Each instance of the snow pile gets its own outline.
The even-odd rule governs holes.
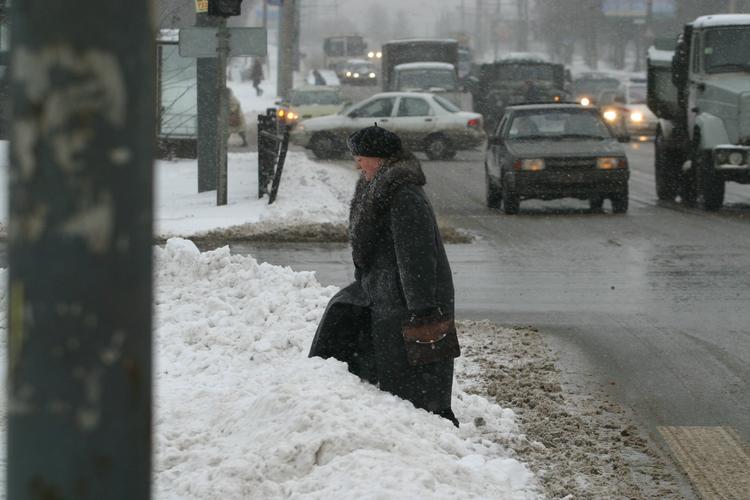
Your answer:
[[[234,236],[243,236],[243,230],[249,234],[261,228],[280,228],[311,224],[346,224],[350,200],[356,183],[357,174],[353,166],[321,163],[309,159],[303,152],[288,152],[277,199],[272,205],[268,205],[268,197],[257,199],[257,153],[233,153],[229,155],[228,174],[228,205],[216,206],[216,191],[210,191],[197,194],[197,164],[196,160],[172,161],[161,161],[156,163],[156,180],[155,235],[164,238],[175,236],[191,237],[213,231],[232,228]]]
[[[456,392],[453,407],[463,426],[457,431],[447,420],[431,415],[352,376],[341,362],[305,357],[317,323],[335,287],[321,287],[312,272],[298,272],[230,254],[227,248],[201,254],[190,241],[174,239],[157,251],[157,326],[156,497],[162,499],[339,498],[536,498],[535,480],[529,470],[498,445],[481,438],[472,421],[479,416],[486,422],[481,432],[510,437],[518,433],[514,413],[479,397]]]
[[[483,435],[506,442],[519,437],[515,414],[484,399],[455,390],[453,407],[462,425],[460,431],[444,420],[359,380],[339,361],[306,358],[318,320],[336,288],[320,286],[312,272],[295,272],[288,268],[257,263],[253,258],[231,255],[227,247],[202,254],[190,240],[170,239],[164,248],[156,248],[155,363],[155,498],[162,500],[321,498],[527,499],[539,497],[536,479],[526,466]],[[6,368],[5,288],[0,293],[0,368]],[[5,442],[5,398],[0,399],[0,445]],[[5,455],[0,456],[0,467],[5,467]]]

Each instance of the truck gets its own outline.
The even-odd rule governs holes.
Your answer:
[[[685,206],[698,206],[709,211],[715,211],[723,206],[726,182],[750,183],[750,61],[746,50],[750,43],[750,14],[725,14],[700,17],[686,25],[671,47],[657,44],[648,50],[648,106],[659,119],[656,131],[654,168],[656,194],[660,201],[675,201],[678,197]]]
[[[412,91],[437,93],[450,100],[462,110],[471,111],[473,107],[470,93],[465,91],[458,78],[459,56],[459,43],[453,39],[405,39],[387,42],[382,48],[382,57],[381,78],[383,91]]]
[[[559,102],[567,100],[568,96],[566,81],[566,73],[564,65],[547,61],[543,56],[532,53],[510,53],[492,62],[479,65],[477,69],[468,79],[476,111],[483,115],[487,131],[493,130],[502,116],[507,106],[528,102]]]

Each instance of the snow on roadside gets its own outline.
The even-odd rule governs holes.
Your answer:
[[[273,205],[268,205],[268,197],[257,199],[257,153],[230,153],[228,168],[228,204],[219,208],[216,204],[216,191],[197,193],[197,160],[156,161],[154,165],[155,177],[155,193],[154,230],[156,238],[165,239],[173,236],[195,237],[209,233],[232,229],[230,233],[235,237],[299,226],[329,224],[345,226],[348,219],[349,202],[358,176],[353,166],[313,161],[304,152],[288,152],[277,199]],[[0,237],[5,236],[8,220],[7,184],[8,172],[8,141],[0,141]]]
[[[540,497],[536,477],[505,448],[481,436],[499,437],[504,443],[520,437],[515,414],[481,397],[455,390],[453,407],[463,427],[456,429],[448,422],[357,379],[339,361],[306,358],[320,316],[336,288],[320,286],[313,272],[299,272],[230,253],[228,247],[201,253],[190,240],[170,239],[164,247],[155,247],[155,473],[155,498],[162,500],[325,498],[527,499]],[[4,369],[6,354],[5,289],[0,289],[0,366]],[[0,404],[0,441],[5,441],[5,399]],[[5,467],[5,457],[0,455],[0,467]]]
[[[502,447],[480,437],[472,421],[479,416],[486,422],[481,431],[510,436],[518,433],[514,412],[456,389],[453,407],[463,426],[457,431],[448,421],[417,409],[409,403],[381,391],[350,374],[341,362],[305,357],[317,323],[335,287],[321,287],[312,272],[297,272],[229,253],[228,247],[201,254],[189,240],[171,239],[163,249],[157,248],[156,325],[157,429],[156,492],[159,499],[252,498],[534,498],[538,495],[533,474]]]
[[[350,200],[358,176],[353,167],[312,161],[302,152],[289,152],[284,168],[278,197],[274,204],[268,206],[268,197],[257,199],[257,153],[230,153],[228,172],[228,205],[220,207],[216,206],[216,192],[212,191],[197,194],[197,165],[195,160],[167,162],[162,160],[156,164],[157,179],[156,184],[155,234],[163,239],[173,236],[189,237],[243,225],[247,233],[252,232],[254,224],[266,227],[286,227],[309,224],[346,224]],[[242,236],[242,227],[232,232],[236,236]]]

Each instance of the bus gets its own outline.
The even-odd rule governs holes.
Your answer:
[[[356,35],[342,35],[328,37],[324,39],[324,68],[337,71],[340,65],[346,62],[347,60],[356,58],[363,59],[366,54],[367,46],[362,36]]]

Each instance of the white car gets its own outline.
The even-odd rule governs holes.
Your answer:
[[[647,84],[628,82],[618,90],[606,90],[601,93],[598,103],[602,111],[602,115],[618,137],[641,136],[647,136],[651,137],[655,135],[658,122],[657,118],[647,105]]]
[[[440,96],[429,93],[401,92],[387,92],[375,95],[344,110],[340,114],[300,121],[291,131],[292,143],[311,149],[318,158],[330,158],[346,152],[346,138],[355,131],[376,124],[397,133],[408,148],[414,151],[424,151],[429,159],[449,159],[459,150],[476,148],[484,144],[486,137],[483,127],[483,120],[481,114],[462,111],[451,102]]]

